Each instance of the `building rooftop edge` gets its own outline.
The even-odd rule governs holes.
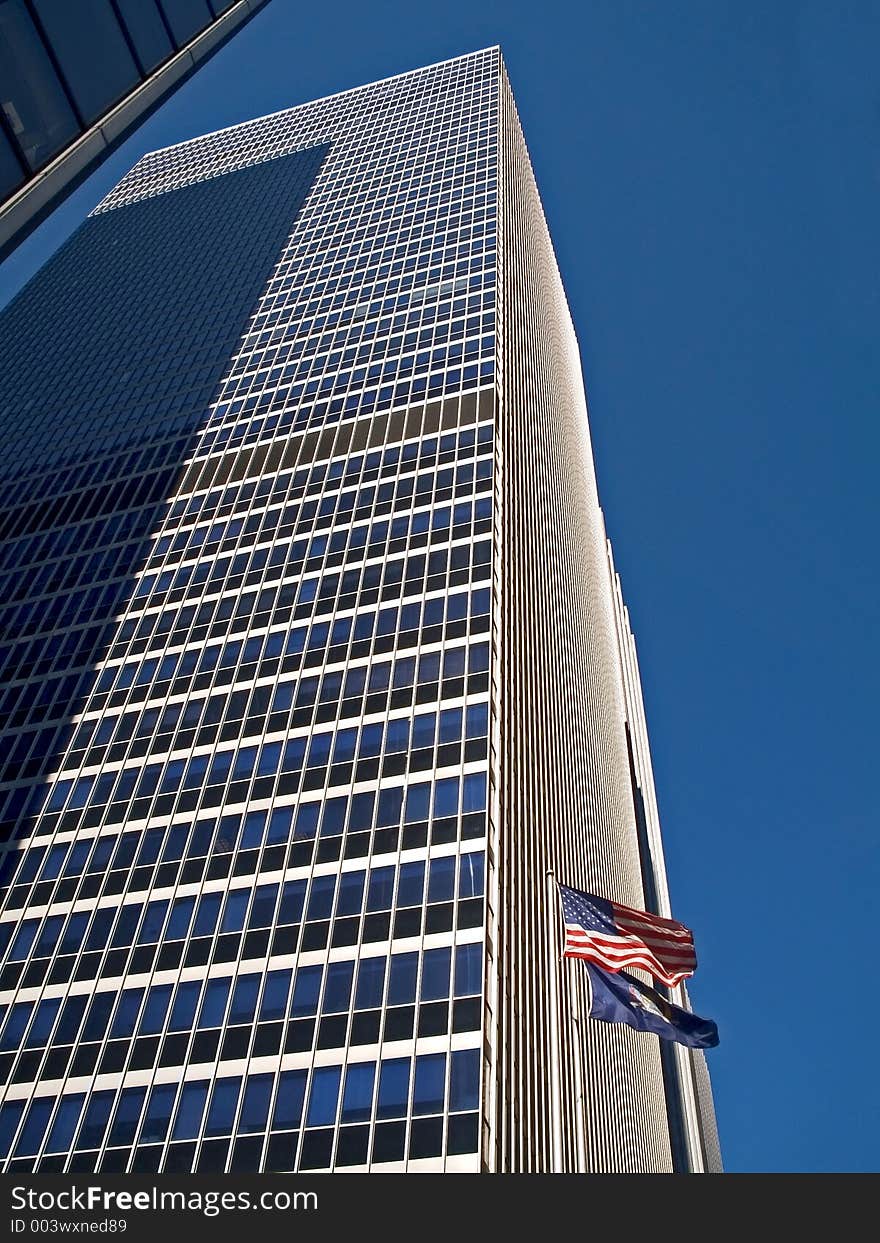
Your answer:
[[[218,128],[181,141],[154,148],[143,154],[129,172],[143,159],[195,143],[209,137],[259,123],[310,106],[418,74],[450,64],[496,52],[503,63],[503,55],[499,44],[493,44],[473,51],[450,57],[405,71],[320,96],[265,114]]]

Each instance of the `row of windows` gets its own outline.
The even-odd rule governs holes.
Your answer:
[[[292,377],[298,368],[297,360],[312,354],[315,366],[369,361],[374,366],[381,357],[441,348],[448,350],[454,345],[465,348],[465,342],[477,340],[489,342],[494,340],[495,319],[494,308],[487,308],[479,314],[460,315],[443,321],[436,318],[408,326],[402,316],[387,317],[367,325],[328,330],[320,336],[303,337],[291,336],[288,325],[275,314],[275,328],[262,334],[266,339],[255,352],[239,354],[229,371],[230,381],[246,373],[271,385]],[[232,413],[224,390],[224,400],[219,400],[205,427],[214,427]],[[412,244],[418,249],[425,243],[420,240]]]
[[[298,598],[305,604],[310,595],[313,608],[304,611],[317,617],[332,612],[339,614],[387,600],[400,601],[412,595],[424,596],[439,591],[450,593],[455,586],[486,580],[490,574],[491,542],[486,540],[470,545],[461,544],[373,563],[338,573],[326,573],[306,586],[296,581],[258,590],[248,590],[204,602],[129,617],[118,627],[117,640],[109,651],[109,660],[153,650],[234,635],[245,629],[257,630],[291,621]]]
[[[482,361],[412,379],[404,379],[380,387],[316,402],[310,407],[301,407],[293,417],[283,409],[288,398],[281,399],[276,407],[272,395],[268,394],[256,400],[256,409],[268,415],[278,409],[278,421],[261,425],[251,438],[255,441],[263,436],[330,426],[344,419],[351,419],[442,396],[492,382],[495,375],[494,357]],[[494,289],[489,289],[480,297],[460,300],[448,306],[438,307],[438,315],[473,313],[494,306]],[[202,437],[199,452],[206,452],[243,443],[233,438],[233,428],[221,428]],[[430,311],[422,313],[421,322],[430,319]]]
[[[162,696],[171,680],[187,676],[196,677],[219,670],[232,670],[232,680],[251,680],[253,666],[270,659],[300,657],[307,666],[326,662],[335,663],[398,649],[450,639],[487,629],[490,604],[489,587],[470,592],[460,592],[404,605],[360,612],[351,617],[337,617],[332,626],[327,621],[230,641],[224,644],[214,643],[191,650],[105,668],[97,680],[96,694],[149,685],[151,696]],[[298,603],[310,595],[315,600],[320,580],[314,579],[300,585]]]
[[[313,708],[294,708],[298,725],[308,725],[309,720],[363,715],[411,706],[414,696],[421,705],[444,698],[481,695],[488,689],[489,644],[447,649],[442,655],[442,681],[439,651],[420,660],[418,673],[427,680],[414,686],[416,663],[412,656],[350,670],[351,681],[342,687],[353,692],[339,702],[318,704]],[[99,807],[97,796],[114,796],[106,813],[76,811],[75,823],[95,828],[102,819],[114,824],[123,818],[146,818],[154,795],[136,795],[139,774],[133,770],[115,790],[105,789],[119,774],[105,774],[91,801]],[[327,763],[310,771],[306,759],[306,738],[298,738],[282,756],[277,791],[280,795],[324,787]],[[17,829],[18,836],[30,835],[37,826],[33,819],[44,805],[53,787],[23,786],[6,793],[5,805],[0,791],[0,806],[7,826],[26,816]],[[329,777],[333,784],[350,781],[354,774],[354,760],[342,758],[335,760],[332,731],[313,735],[315,760],[326,751],[331,765]],[[190,732],[196,745],[206,745],[220,737],[239,737],[243,731],[239,723],[230,721],[225,735],[211,720],[198,731],[181,729],[175,737],[175,745],[188,745]],[[198,715],[222,711],[224,705],[217,697],[190,702],[186,712]],[[267,797],[276,786],[276,776],[257,777],[248,795],[253,799]],[[485,746],[475,737],[465,742],[465,759],[476,759],[485,755]],[[217,805],[213,795],[200,799],[197,791],[184,791],[182,803]],[[271,724],[281,729],[290,728],[291,713],[279,712]],[[229,789],[229,798],[245,798],[247,779]],[[49,831],[57,821],[57,813],[45,814],[39,831]],[[370,758],[363,771],[378,777],[379,760]],[[257,717],[244,725],[247,732],[257,732],[261,723]],[[156,746],[170,746],[170,736],[156,735]],[[348,747],[354,735],[346,731],[342,745]],[[133,808],[131,800],[141,796],[147,801]],[[389,760],[386,766],[390,773],[401,763]],[[242,709],[241,699],[229,707],[236,712]],[[421,757],[413,762],[414,772],[423,765]],[[177,718],[180,704],[167,711]],[[151,746],[146,739],[140,748],[144,754]],[[150,779],[157,768],[152,765]],[[128,751],[134,755],[136,744]]]
[[[294,507],[294,519],[288,522],[282,514],[256,515],[243,535],[233,536],[229,554],[210,565],[203,558],[216,555],[218,548],[214,545],[186,550],[187,557],[200,556],[196,566],[189,565],[176,574],[168,567],[160,578],[154,573],[144,577],[137,588],[136,599],[148,593],[156,583],[159,591],[205,582],[209,575],[212,581],[223,579],[230,568],[233,574],[252,573],[269,564],[270,570],[286,566],[288,574],[322,557],[332,537],[325,533],[291,542],[289,537],[301,527],[311,532],[319,505],[317,500]],[[72,590],[83,580],[96,586],[121,574],[130,574],[142,557],[141,544],[129,544],[44,564],[26,577],[19,569],[2,577],[0,587],[9,602]],[[437,533],[453,529],[452,538],[462,538],[473,520],[481,531],[480,521],[488,516],[488,502],[460,500],[453,508],[443,505],[432,514],[415,513],[410,520],[400,517],[388,522],[356,527],[341,540],[335,536],[335,551],[347,553],[341,560],[356,561],[376,553],[362,550],[405,538],[411,528],[413,535],[428,535],[434,543],[445,537]],[[400,495],[395,503],[370,500],[353,516],[360,518],[403,510],[431,501],[431,496]],[[317,524],[318,528],[351,521],[354,510],[333,514],[334,504],[330,502],[330,511]],[[244,550],[269,537],[272,543],[248,556]],[[166,555],[157,563],[171,568],[180,561],[181,557]],[[158,548],[166,549],[172,544],[172,536],[161,537]],[[394,485],[387,484],[378,489],[394,494]],[[437,477],[431,476],[428,481],[432,487]],[[150,559],[150,567],[157,564],[155,556]],[[475,490],[470,484],[466,490],[469,495]],[[480,491],[490,486],[487,478]],[[306,516],[301,520],[297,517],[305,510]],[[269,520],[272,525],[261,531]]]
[[[264,346],[257,351],[239,356],[229,369],[227,384],[231,392],[233,381],[255,387],[303,378],[342,366],[355,368],[375,366],[380,358],[404,351],[413,352],[416,356],[428,351],[428,363],[436,358],[438,363],[447,357],[451,340],[461,352],[482,338],[488,353],[494,346],[494,338],[484,324],[471,330],[453,320],[445,324],[434,324],[397,338],[353,330],[329,333],[319,338],[290,338],[283,328],[277,327],[270,333]],[[420,237],[409,245],[410,258],[397,260],[392,264],[413,270],[429,259]],[[230,412],[228,401],[221,401],[209,417],[208,425],[223,421]],[[453,246],[464,231],[471,235],[474,230],[450,230],[440,245]],[[267,289],[267,294],[275,291],[287,293],[286,281],[276,276]],[[485,236],[469,244],[482,249],[495,242]]]
[[[286,318],[303,320],[334,304],[340,295],[353,304],[351,323],[377,318],[385,311],[438,302],[480,286],[473,278],[496,267],[494,230],[468,228],[465,239],[456,227],[459,217],[445,212],[448,228],[438,227],[425,237],[411,236],[407,244],[395,225],[405,214],[416,215],[425,197],[425,186],[409,188],[398,182],[396,200],[386,221],[381,246],[365,246],[366,226],[361,237],[354,233],[346,244],[341,242],[324,254],[306,253],[312,264],[295,283],[278,275],[267,286],[260,312],[250,336],[278,317],[279,310]],[[472,183],[460,186],[459,208],[472,205],[484,187]],[[365,290],[367,298],[355,302],[355,295]],[[330,368],[334,369],[338,360],[330,360]]]
[[[268,506],[307,496],[351,487],[412,470],[424,470],[454,461],[463,462],[491,451],[492,427],[486,424],[478,430],[472,427],[380,450],[316,464],[212,490],[168,503],[165,527],[200,516],[220,516],[256,502]],[[92,518],[57,528],[55,521],[41,524],[40,534],[12,535],[13,530],[29,527],[19,510],[6,528],[0,565],[7,567],[51,559],[85,545],[92,547],[122,541],[143,528],[139,512],[125,508],[138,502],[138,489],[152,483],[143,454],[135,452],[121,461],[114,457],[109,470],[94,462],[82,473],[72,468],[55,474],[49,487],[43,479],[39,491],[70,504],[77,498],[63,496],[72,487],[94,486],[95,470],[101,475],[119,473],[115,488],[119,503],[110,517]],[[88,491],[87,513],[102,512],[93,490]],[[43,533],[47,526],[54,528],[48,535]],[[132,480],[125,477],[135,471]]]
[[[419,352],[389,352],[389,342],[373,339],[357,351],[351,346],[346,353],[363,356],[359,366],[354,359],[346,363],[342,349],[329,354],[318,354],[298,363],[276,364],[275,368],[252,371],[236,380],[228,379],[224,387],[224,400],[211,417],[209,425],[223,423],[229,439],[237,441],[258,429],[252,417],[267,404],[286,407],[317,395],[363,388],[365,383],[387,383],[417,375],[437,375],[493,355],[495,343],[492,334],[485,337],[468,337],[439,345],[435,344]],[[290,431],[309,409],[301,406],[296,415],[288,409],[283,417],[282,429]],[[481,272],[469,281],[474,288],[479,288],[486,282]],[[494,266],[495,256],[494,252],[479,263],[488,270]],[[426,340],[430,333],[423,329],[419,335]],[[230,421],[237,414],[240,422]],[[473,261],[464,268],[474,266]]]
[[[0,540],[18,542],[36,534],[57,528],[75,527],[80,523],[92,524],[105,517],[121,523],[132,522],[132,532],[143,532],[143,511],[150,512],[167,497],[173,470],[185,455],[187,439],[168,439],[166,435],[156,443],[123,453],[100,456],[94,450],[78,459],[73,448],[70,453],[71,463],[21,479],[21,485],[28,499],[11,505],[9,497],[0,517]],[[34,492],[40,499],[32,500]]]
[[[164,533],[155,544],[146,569],[161,568],[167,562],[238,550],[267,540],[284,539],[291,534],[324,530],[350,522],[430,504],[441,504],[455,498],[464,498],[491,489],[492,459],[487,459],[476,464],[471,462],[398,478],[396,482],[372,483],[338,493],[330,489],[321,497],[289,504],[285,507],[255,508],[250,512],[231,519],[217,521],[205,514],[206,522],[175,535],[166,522]]]
[[[119,978],[159,971],[173,971],[180,967],[202,969],[242,961],[260,961],[268,957],[293,955],[299,952],[347,948],[358,945],[369,946],[400,939],[415,940],[423,935],[445,934],[483,928],[483,902],[481,898],[463,898],[398,909],[392,920],[392,911],[376,911],[359,915],[309,920],[304,923],[279,923],[276,927],[234,931],[197,935],[199,928],[194,926],[190,941],[176,940],[113,947],[106,954],[100,949],[87,950],[78,958],[78,950],[50,959],[35,958],[29,965],[10,961],[0,974],[0,988],[11,991],[20,983],[23,988]],[[19,1082],[35,1076],[35,1064],[21,1064],[16,1072]],[[300,1037],[291,1035],[288,1051],[310,1048],[313,1029],[308,1029],[306,1045],[295,1044]],[[395,1040],[412,1034],[412,1014],[405,1033],[397,1024]],[[171,1060],[184,1056],[187,1047],[175,1042],[176,1051]],[[108,920],[98,918],[94,926],[106,932]],[[217,904],[205,905],[206,919]],[[230,919],[241,902],[230,907]],[[443,1031],[448,1017],[441,1017]],[[12,1065],[7,1058],[6,1071]]]
[[[84,813],[66,817],[60,827],[93,826],[104,817],[88,814],[109,805],[132,821],[202,807],[233,805],[270,796],[274,792],[285,795],[337,785],[426,770],[460,763],[465,730],[473,732],[469,742],[485,739],[487,730],[486,705],[474,705],[467,715],[459,708],[421,714],[411,720],[401,718],[333,731],[214,751],[193,757],[130,767],[99,774],[55,781],[46,795],[46,812]],[[466,759],[485,758],[486,744],[465,747]],[[111,813],[106,820],[115,824],[120,817]]]
[[[475,943],[409,952],[282,969],[227,975],[137,987],[17,1002],[8,1011],[0,1038],[0,1081],[14,1083],[144,1070],[153,1066],[190,1065],[375,1043],[443,1035],[451,1028],[455,1034],[479,1029],[481,1021],[482,945]]]
[[[189,884],[203,879],[207,859],[213,860],[208,880],[311,864],[312,854],[293,853],[284,864],[284,847],[317,839],[323,843],[347,834],[355,838],[374,829],[398,829],[402,818],[405,827],[462,816],[471,817],[486,808],[486,773],[470,773],[463,778],[452,777],[337,796],[291,806],[201,819],[188,823],[89,837],[80,836],[52,845],[33,845],[26,851],[7,851],[0,864],[0,883],[6,891],[6,908],[15,909],[30,905],[42,906],[151,887],[166,888],[178,883]],[[218,859],[237,853],[235,865],[212,866]],[[264,848],[269,852],[261,867],[251,866]]]
[[[396,494],[398,509],[449,499],[454,495],[470,495],[488,488],[491,477],[491,459],[476,464],[469,462],[399,479],[396,484],[367,483],[359,489],[325,496],[319,500],[290,504],[284,509],[258,507],[249,517],[247,513],[226,521],[210,521],[211,509],[205,496],[200,497],[208,522],[178,535],[165,534],[155,543],[149,567],[162,563],[165,553],[186,553],[187,557],[231,551],[268,538],[280,540],[299,530],[322,529],[340,522],[391,512],[391,500]],[[71,588],[81,577],[95,583],[112,576],[118,561],[131,568],[141,557],[142,543],[115,546],[135,524],[136,515],[128,515],[124,521],[115,517],[62,530],[46,536],[33,536],[9,546],[10,560],[20,566],[0,579],[5,598],[14,599],[24,585],[21,575],[23,567],[34,561],[41,569],[29,581],[26,592],[31,595]],[[249,500],[271,505],[273,493],[277,499],[287,494],[283,487],[259,497],[251,484]],[[93,551],[71,559],[69,552],[86,546]],[[178,524],[168,521],[164,524],[166,530]],[[290,490],[291,495],[304,490],[300,487]]]
[[[145,575],[140,581],[134,595],[135,604],[151,596],[150,603],[156,605],[162,595],[180,598],[254,586],[257,582],[266,585],[283,577],[292,577],[319,569],[327,553],[334,557],[327,564],[356,564],[369,558],[427,545],[470,538],[491,531],[491,497],[471,503],[467,501],[415,513],[409,518],[381,519],[371,524],[351,527],[333,535],[322,534],[311,539],[291,541],[202,561]],[[310,584],[306,591],[317,590],[317,583]]]
[[[462,573],[469,563],[467,550],[460,547],[388,561],[384,566],[371,565],[336,576],[330,575],[297,588],[294,584],[254,591],[199,607],[192,605],[177,611],[168,609],[159,619],[151,613],[139,621],[131,618],[121,625],[111,656],[119,655],[126,641],[135,635],[134,651],[148,647],[144,640],[153,633],[161,640],[170,633],[170,643],[186,641],[194,620],[193,641],[201,641],[211,633],[209,626],[231,619],[221,632],[226,633],[245,625],[260,626],[271,621],[280,622],[291,616],[298,594],[304,608],[313,599],[318,614],[337,601],[342,609],[378,598],[380,593],[387,598],[441,588],[468,576]],[[87,597],[87,603],[101,605],[108,591],[111,597],[107,603],[119,606],[120,583],[103,590],[96,588],[66,600],[31,604],[6,616],[15,623],[17,636],[49,624],[56,633],[28,647],[26,641],[0,650],[0,664],[24,661],[22,672],[43,673],[54,663],[59,666],[76,657],[88,661],[100,630],[96,627],[87,633],[71,629],[71,623],[79,619],[70,615]],[[474,551],[474,564],[488,565],[489,546],[487,542]],[[330,540],[328,562],[339,561],[336,536]],[[8,693],[0,709],[0,719],[10,700]],[[47,609],[45,603],[57,605]]]
[[[494,356],[485,357],[479,346],[458,349],[453,345],[446,350],[449,355],[460,354],[459,366],[451,356],[445,369],[419,375],[425,368],[393,359],[383,365],[377,364],[369,370],[378,370],[396,377],[379,387],[361,389],[366,377],[344,374],[282,387],[233,401],[230,408],[233,413],[239,408],[242,416],[238,422],[224,425],[215,432],[203,434],[199,452],[242,447],[270,436],[284,435],[386,410],[406,402],[433,398],[491,382],[495,373]],[[314,404],[299,404],[303,392],[307,399],[314,394],[331,392],[353,378],[358,387]],[[453,313],[485,309],[490,293],[486,293],[480,301],[470,300],[452,304]],[[297,403],[294,411],[290,403]]]
[[[219,630],[223,633],[247,623],[247,615],[239,611],[239,605],[268,605],[264,612],[252,614],[254,621],[282,623],[298,612],[319,616],[340,607],[373,602],[379,596],[399,596],[418,592],[418,580],[401,578],[404,569],[418,573],[426,568],[424,560],[413,558],[367,567],[348,576],[329,574],[318,580],[310,580],[310,586],[291,584],[238,598],[231,596],[188,613],[184,609],[177,619],[184,625],[171,635],[174,640],[202,642]],[[92,672],[45,676],[38,687],[11,685],[0,698],[0,725],[24,726],[29,719],[47,723],[59,712],[69,716],[80,696],[91,690],[96,679]],[[439,570],[427,577],[432,586],[487,579],[490,573],[491,543],[485,541],[438,551],[427,560],[427,570]],[[293,652],[287,657],[270,656],[254,667],[247,666],[243,671],[248,680],[299,670],[304,658]],[[194,682],[192,670],[169,688],[171,693],[231,684],[234,670],[223,670]],[[145,700],[151,688],[136,687],[113,698],[112,707]],[[129,618],[119,629],[120,641],[112,650],[117,653],[129,637],[145,629],[138,618]],[[101,636],[99,629],[76,633],[80,636],[78,651],[90,653],[89,636]],[[106,692],[93,697],[89,708],[96,710],[109,706]],[[304,593],[314,598],[297,611],[289,602]],[[221,618],[212,627],[200,618]],[[169,624],[150,614],[156,626]],[[426,605],[426,615],[437,609],[437,605]],[[448,637],[438,630],[433,641]],[[196,625],[184,631],[182,627],[195,621]],[[380,645],[390,648],[383,635]],[[351,594],[340,589],[353,587]],[[147,643],[140,641],[142,651]]]
[[[219,797],[200,798],[202,805],[233,804],[246,801],[247,788],[252,779],[262,780],[280,774],[299,776],[306,771],[303,789],[323,788],[328,777],[332,784],[345,784],[349,779],[362,780],[460,764],[466,717],[462,708],[422,713],[411,719],[400,717],[335,732],[318,732],[311,736],[269,741],[179,759],[55,782],[46,802],[47,812],[78,811],[123,801],[132,803],[132,818],[148,818],[138,815],[137,801],[159,796],[154,814],[162,814],[174,806],[181,791],[205,792],[220,786]],[[488,723],[487,704],[477,704],[467,712],[468,737],[486,738]],[[351,772],[333,774],[335,765],[355,766]],[[485,746],[476,754],[471,758],[485,758]]]
[[[489,643],[479,643],[408,656],[328,671],[319,682],[317,677],[279,683],[272,699],[272,730],[306,727],[314,720],[320,722],[385,711],[390,708],[411,707],[414,689],[417,704],[453,697],[477,694],[488,688]],[[242,690],[238,697],[213,695],[208,699],[190,700],[182,717],[184,730],[217,725],[222,718],[230,726],[200,739],[196,736],[198,744],[242,736],[241,728],[232,729],[232,722],[238,722],[249,693],[248,707],[259,717],[264,697],[259,687],[252,694]],[[232,683],[232,676],[225,678],[219,674],[194,683],[189,678],[156,688],[148,686],[111,696],[94,696],[89,704],[89,711],[147,700],[151,697]],[[156,727],[157,737],[175,727],[181,705],[169,705]],[[248,682],[257,676],[257,669],[244,668],[239,679]],[[323,750],[330,754],[330,743],[325,736],[316,745],[316,756]],[[258,666],[260,674],[277,672],[278,665],[273,670]],[[258,722],[247,724],[248,733]],[[302,658],[295,658],[295,668]]]
[[[399,445],[300,467],[295,471],[288,471],[224,487],[219,487],[174,501],[170,506],[165,526],[188,522],[210,515],[221,517],[247,507],[253,501],[269,506],[306,497],[331,495],[342,489],[361,486],[418,471],[430,471],[455,463],[470,463],[472,459],[492,452],[493,429],[489,423],[478,428],[468,427],[439,436],[433,435]]]
[[[484,884],[483,852],[473,851],[457,856],[445,856],[431,861],[427,891],[425,861],[371,866],[370,870],[313,875],[307,886],[305,879],[208,891],[175,899],[161,898],[0,924],[0,946],[11,944],[7,960],[11,963],[77,954],[82,949],[101,954],[105,948],[122,951],[127,956],[130,948],[228,933],[238,933],[277,926],[328,920],[333,917],[389,912],[397,906],[421,906],[426,895],[431,902],[453,900],[456,858],[458,862],[458,899],[481,898]]]
[[[8,852],[2,859],[6,911],[158,888],[267,873],[345,858],[352,860],[426,846],[430,824],[431,845],[473,840],[485,834],[486,774],[476,773],[465,776],[328,798],[320,802],[224,815],[219,818],[95,837],[80,837],[48,847],[40,844],[25,852]]]
[[[226,596],[201,604],[128,618],[116,630],[117,638],[109,657],[148,650],[153,636],[161,646],[210,639],[246,628],[289,622],[297,612],[310,616],[371,604],[379,599],[398,598],[489,578],[491,547],[489,540],[414,555],[310,580],[306,588],[300,581]],[[88,667],[89,672],[43,677],[38,690],[31,685],[11,685],[0,697],[0,726],[23,726],[29,719],[47,722],[59,713],[69,717],[78,698],[92,689],[96,677],[91,671],[100,659],[94,649],[104,632],[99,626],[68,632],[62,646],[69,659]],[[118,584],[96,589],[73,603],[105,615],[120,604]],[[271,656],[245,674],[251,680],[299,669],[303,658],[293,653],[286,657]],[[172,694],[192,689],[192,671],[170,690]],[[143,700],[148,692],[134,689],[114,703]],[[226,670],[207,680],[218,685],[229,685],[232,679]],[[90,702],[93,709],[107,708],[104,692]],[[448,637],[438,631],[426,642]],[[301,608],[294,607],[298,596],[304,599]],[[426,604],[426,614],[439,606]]]
[[[199,1080],[94,1092],[86,1099],[85,1092],[32,1100],[22,1127],[25,1101],[7,1102],[0,1110],[0,1159],[11,1150],[15,1159],[6,1167],[11,1172],[33,1168],[33,1159],[41,1152],[58,1155],[62,1162],[40,1165],[40,1170],[61,1169],[64,1157],[71,1153],[70,1171],[94,1170],[98,1152],[107,1144],[101,1170],[125,1170],[135,1148],[134,1170],[191,1171],[196,1155],[196,1138],[203,1136],[197,1170],[247,1169],[292,1170],[296,1166],[300,1126],[305,1126],[297,1168],[328,1168],[332,1161],[334,1130],[341,1123],[337,1165],[366,1164],[372,1116],[376,1122],[372,1146],[373,1162],[400,1161],[406,1153],[406,1124],[385,1121],[413,1117],[409,1138],[409,1158],[439,1155],[443,1150],[443,1113],[450,1113],[448,1152],[476,1151],[479,1092],[479,1050],[469,1049],[365,1062],[315,1067],[311,1072],[292,1070]],[[170,1140],[165,1163],[161,1159],[165,1140]],[[262,1145],[268,1132],[269,1144],[264,1158]],[[230,1138],[237,1136],[230,1160]]]

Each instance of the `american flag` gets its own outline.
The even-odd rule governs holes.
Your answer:
[[[692,931],[676,921],[627,907],[622,904],[559,885],[566,930],[564,956],[585,959],[613,972],[632,967],[643,968],[668,986],[673,986],[693,974],[697,966]]]

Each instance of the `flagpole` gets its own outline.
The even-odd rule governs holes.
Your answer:
[[[587,1003],[587,1016],[591,1008],[592,1000],[589,972],[574,974],[570,969],[568,979],[571,1004],[571,1019],[575,1038],[573,1052],[576,1100],[577,1146],[577,1172],[587,1173],[586,1136],[586,1118],[582,1062],[585,1045],[585,1034],[578,990],[578,978],[586,977]],[[573,967],[573,960],[569,960]]]
[[[557,971],[561,955],[558,942],[559,900],[555,877],[551,868],[546,872],[549,925],[548,987],[552,1033],[550,1067],[551,1141],[551,1173],[564,1173],[560,1064],[561,1050],[561,1031]]]

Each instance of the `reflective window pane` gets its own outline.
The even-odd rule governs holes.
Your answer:
[[[313,1074],[309,1103],[307,1121],[309,1126],[332,1125],[335,1120],[341,1073],[341,1067],[318,1067]]]
[[[178,46],[182,45],[190,40],[194,34],[205,27],[210,21],[212,16],[207,4],[207,0],[160,0],[168,22]]]
[[[368,1121],[370,1117],[375,1069],[375,1063],[349,1065],[346,1075],[341,1118],[343,1122],[353,1122]]]
[[[413,1115],[437,1113],[442,1112],[444,1104],[445,1088],[445,1074],[446,1058],[445,1054],[431,1054],[417,1057],[416,1062],[413,1107]]]
[[[378,1102],[376,1115],[378,1120],[405,1116],[407,1109],[410,1067],[410,1058],[384,1060],[381,1065]]]
[[[0,7],[0,102],[15,138],[32,169],[39,168],[78,132],[78,125],[45,49],[21,0],[7,0]]]
[[[24,177],[21,167],[5,134],[0,131],[0,200],[8,195],[20,184]],[[0,59],[4,54],[0,49]],[[3,102],[5,111],[5,99]]]
[[[75,6],[67,0],[35,0],[35,6],[65,77],[86,124],[91,123],[106,111],[140,80],[139,74],[109,0],[79,0]]]
[[[117,0],[119,9],[144,70],[148,72],[171,55],[174,50],[160,16],[154,0]]]

